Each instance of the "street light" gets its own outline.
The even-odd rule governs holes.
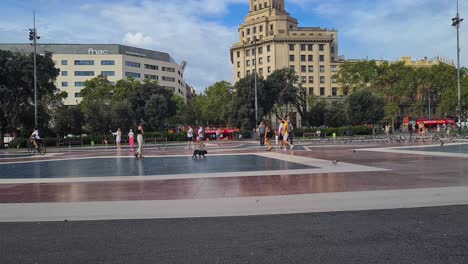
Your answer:
[[[33,9],[33,28],[29,30],[29,40],[33,42],[32,43],[34,50],[34,55],[33,59],[34,63],[34,81],[33,79],[34,85],[34,96],[35,116],[35,126],[37,129],[38,125],[37,96],[37,64],[36,60],[37,52],[36,48],[37,42],[40,38],[37,34],[35,19],[35,12]]]
[[[258,41],[255,35],[254,35],[252,41],[254,45],[254,80],[255,98],[255,127],[257,132],[258,126],[258,103],[257,84],[257,55],[256,57],[257,51],[257,41]]]
[[[459,132],[461,132],[462,126],[462,121],[461,96],[460,74],[460,51],[459,38],[460,40],[459,33],[460,26],[461,22],[465,19],[460,18],[459,11],[459,1],[457,0],[457,10],[456,17],[452,19],[452,26],[456,27],[457,31],[457,78],[458,98],[458,119],[460,123],[459,126]]]

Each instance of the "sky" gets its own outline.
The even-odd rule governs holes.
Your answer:
[[[233,43],[238,41],[237,29],[248,13],[248,0],[39,0],[0,0],[0,43],[24,43],[28,41],[28,28],[32,28],[32,8],[36,10],[38,34],[41,38],[40,43],[106,43],[130,45],[169,53],[177,62],[188,61],[185,75],[187,82],[200,92],[217,81],[224,80],[232,82],[233,72],[229,50]],[[415,59],[430,58],[442,56],[456,61],[456,31],[451,25],[451,19],[456,14],[456,0],[286,0],[286,10],[299,21],[299,26],[316,26],[324,28],[333,28],[339,30],[339,54],[348,59],[379,59],[396,60],[403,56],[411,56]],[[461,66],[468,66],[468,24],[463,23],[460,30],[461,40]],[[460,15],[468,17],[468,0],[460,0]]]

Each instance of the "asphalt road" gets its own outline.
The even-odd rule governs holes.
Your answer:
[[[27,223],[0,223],[0,264],[40,263],[47,264],[88,263],[92,264],[165,263],[315,263],[323,264],[334,263],[346,264],[359,263],[464,264],[468,263],[468,206],[454,206],[448,207],[375,211],[266,216],[219,218],[151,220]]]

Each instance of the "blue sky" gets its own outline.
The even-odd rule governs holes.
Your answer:
[[[0,10],[0,42],[26,42],[31,24],[32,7],[36,8],[38,29],[42,43],[121,43],[170,53],[179,62],[187,60],[186,79],[199,91],[218,80],[232,81],[232,66],[230,62],[229,47],[238,40],[237,28],[248,12],[248,0],[74,0],[2,0]],[[347,58],[389,59],[394,61],[402,56],[411,56],[415,59],[420,59],[425,56],[432,58],[438,55],[452,59],[456,58],[455,30],[451,26],[451,19],[455,14],[455,0],[286,0],[286,9],[293,17],[297,18],[301,26],[319,26],[325,28],[334,28],[339,30],[339,53]],[[468,37],[468,24],[464,23],[461,30],[462,65],[468,65],[468,50],[464,53]],[[468,18],[468,1],[460,0],[460,14]]]

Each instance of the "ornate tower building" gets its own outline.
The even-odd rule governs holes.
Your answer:
[[[250,0],[250,12],[238,29],[240,41],[234,44],[231,49],[231,60],[234,66],[234,82],[257,71],[259,75],[266,77],[275,70],[287,67],[293,69],[297,74],[302,85],[310,94],[325,97],[338,95],[338,85],[333,77],[339,67],[338,56],[338,32],[334,30],[323,29],[318,27],[299,27],[296,19],[286,12],[284,0]]]

